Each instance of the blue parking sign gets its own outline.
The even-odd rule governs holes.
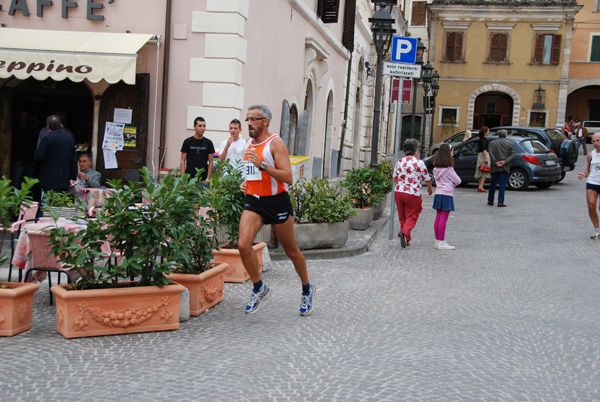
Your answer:
[[[400,63],[415,64],[417,52],[417,48],[418,38],[400,37],[394,36],[392,43],[391,62]]]

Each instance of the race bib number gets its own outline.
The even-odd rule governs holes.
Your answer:
[[[244,160],[244,166],[245,180],[248,181],[258,181],[262,180],[262,176],[261,172],[250,160],[246,160],[245,162]]]

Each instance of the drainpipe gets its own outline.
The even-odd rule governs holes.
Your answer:
[[[164,48],[163,71],[163,84],[162,91],[161,114],[160,136],[159,143],[159,169],[163,167],[166,148],[165,149],[166,135],[166,119],[168,95],[168,82],[170,47],[171,25],[172,0],[167,0],[166,7],[165,25]]]
[[[353,52],[351,51],[350,56],[348,63],[347,77],[346,90],[343,121],[343,124],[341,132],[340,139],[339,153],[337,163],[337,175],[340,176],[341,163],[343,152],[343,147],[345,140],[345,135],[347,126],[348,114],[349,95],[350,91],[351,71],[352,66]]]

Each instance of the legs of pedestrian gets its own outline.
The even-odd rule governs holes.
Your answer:
[[[399,234],[402,243],[404,243],[403,247],[411,243],[411,232],[414,228],[422,211],[422,200],[420,196],[412,195],[406,193],[396,192],[395,195],[397,202],[401,227],[401,231]],[[402,236],[406,239],[402,242]]]
[[[491,173],[490,184],[488,191],[488,205],[493,205],[495,196],[496,187],[498,180],[499,176],[499,172],[493,172],[495,173]]]
[[[597,200],[599,195],[597,191],[590,189],[586,189],[586,197],[588,208],[588,213],[595,230],[594,235],[591,236],[592,239],[600,239],[600,226],[598,214],[596,208],[597,204]]]
[[[449,217],[450,211],[441,210],[437,210],[436,216],[434,224],[434,229],[436,242],[434,248],[438,249],[447,250],[455,249],[455,247],[450,245],[445,242],[445,234],[447,221]]]
[[[503,170],[503,171],[499,172],[499,183],[498,202],[498,206],[504,206],[504,199],[505,191],[508,181],[509,177],[509,173]]]

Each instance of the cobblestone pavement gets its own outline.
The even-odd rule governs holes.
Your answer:
[[[458,249],[451,251],[434,250],[432,197],[425,197],[424,211],[413,234],[413,244],[403,250],[396,237],[388,241],[387,228],[381,232],[368,253],[349,258],[309,261],[311,280],[318,288],[315,311],[308,317],[299,317],[300,284],[289,261],[273,261],[264,276],[273,293],[257,314],[249,316],[242,311],[250,296],[250,284],[226,284],[225,301],[208,312],[181,324],[179,331],[66,340],[55,331],[54,307],[48,306],[47,286],[36,293],[33,330],[11,338],[1,338],[0,380],[3,400],[14,401],[368,401],[600,401],[600,242],[588,239],[593,230],[587,216],[583,184],[570,172],[564,182],[545,190],[531,188],[524,192],[507,192],[507,208],[490,207],[474,186],[458,188],[455,195],[456,211],[450,215],[446,240]]]

